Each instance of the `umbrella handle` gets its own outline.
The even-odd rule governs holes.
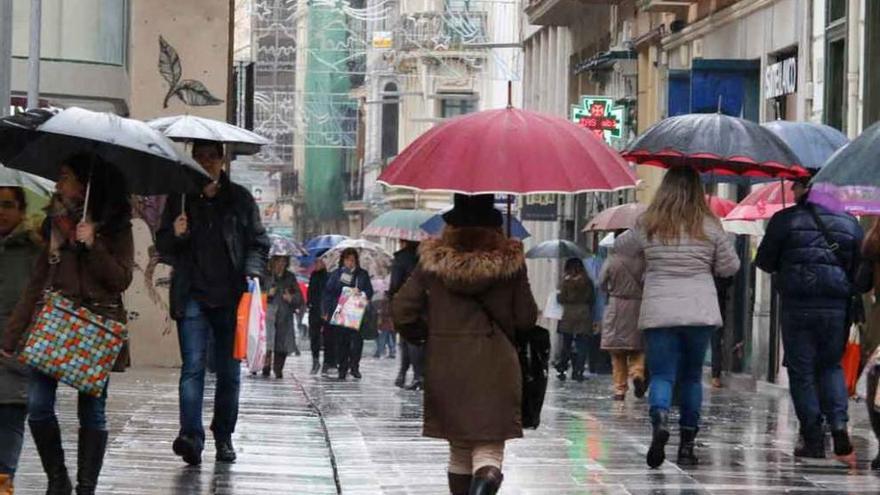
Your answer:
[[[181,214],[185,214],[186,198],[186,194],[181,194]]]
[[[89,176],[86,187],[83,210],[81,221],[83,224],[87,219],[87,215],[91,193],[92,179],[94,167],[94,159],[92,159],[89,172]]]

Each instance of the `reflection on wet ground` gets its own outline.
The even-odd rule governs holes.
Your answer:
[[[338,483],[344,494],[446,494],[446,443],[421,437],[421,394],[399,390],[391,385],[397,369],[394,360],[363,358],[364,380],[343,382],[308,375],[309,357],[289,359],[286,378],[279,380],[244,376],[239,427],[234,438],[240,461],[233,465],[214,465],[213,443],[209,440],[202,467],[186,468],[170,451],[177,429],[177,370],[136,370],[113,376],[108,404],[111,441],[99,494],[334,494]],[[880,493],[880,475],[868,470],[878,445],[869,430],[863,404],[851,404],[857,460],[850,465],[835,460],[803,462],[792,459],[796,429],[794,412],[785,392],[751,393],[707,390],[704,423],[699,439],[700,466],[684,470],[669,462],[658,471],[647,470],[644,461],[650,430],[646,420],[646,402],[629,398],[624,404],[611,401],[608,376],[582,383],[552,383],[541,428],[507,445],[503,494]],[[21,494],[43,493],[45,483],[36,453],[28,439],[17,485]],[[69,466],[75,466],[75,396],[65,388],[59,400]],[[667,451],[673,459],[677,442],[674,437]],[[206,422],[210,422],[210,401],[206,401]],[[313,405],[322,411],[324,425]]]

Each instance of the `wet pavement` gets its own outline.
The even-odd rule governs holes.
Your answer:
[[[101,494],[337,494],[445,494],[447,449],[445,442],[421,438],[421,394],[393,388],[397,362],[365,356],[362,365],[364,380],[343,382],[308,375],[310,357],[290,358],[284,380],[244,377],[239,427],[234,438],[240,461],[233,465],[214,465],[213,442],[209,441],[201,468],[186,468],[170,451],[177,429],[177,370],[136,370],[113,376],[108,404],[111,441],[99,489]],[[878,445],[869,429],[863,404],[851,403],[853,438],[858,453],[853,464],[834,460],[802,462],[792,459],[796,428],[793,409],[784,391],[765,390],[761,393],[707,390],[704,423],[699,439],[700,466],[684,470],[669,462],[661,470],[649,471],[643,462],[650,431],[646,418],[646,403],[629,397],[625,403],[612,402],[608,377],[599,377],[582,384],[552,382],[541,428],[507,445],[503,494],[880,493],[880,475],[868,470]],[[21,494],[43,493],[44,480],[34,448],[28,439],[17,485]],[[75,466],[75,411],[73,394],[65,388],[59,402],[70,466]],[[676,438],[667,449],[674,459]]]

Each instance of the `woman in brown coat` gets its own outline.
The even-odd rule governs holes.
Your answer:
[[[638,326],[638,321],[642,295],[642,280],[644,268],[644,260],[637,254],[639,247],[631,231],[617,236],[610,256],[601,270],[599,284],[609,295],[609,302],[606,308],[603,321],[601,347],[610,353],[612,358],[613,380],[615,391],[614,399],[620,401],[624,400],[628,387],[628,379],[632,379],[636,397],[643,398],[647,389],[644,374],[645,365],[643,335]]]
[[[56,187],[57,191],[50,206],[44,230],[48,245],[38,257],[30,283],[7,322],[2,342],[2,353],[8,355],[15,352],[26,338],[30,323],[39,308],[42,293],[47,287],[101,315],[125,323],[126,315],[122,302],[122,294],[131,283],[133,264],[133,240],[130,220],[131,210],[123,177],[115,169],[98,158],[87,155],[76,155],[63,161]],[[28,392],[28,409],[30,429],[48,479],[48,494],[70,494],[72,489],[65,462],[60,430],[55,413],[56,380],[34,370]],[[100,398],[79,394],[78,413],[80,424],[78,450],[77,494],[94,494],[102,465],[108,437],[105,412],[107,389]],[[87,214],[83,221],[87,185],[91,181],[91,186]]]
[[[492,195],[473,196],[455,195],[455,208],[443,216],[447,224],[441,239],[425,242],[420,249],[420,263],[408,281],[395,296],[393,303],[395,327],[409,341],[426,340],[426,360],[424,436],[449,440],[450,446],[449,484],[452,494],[495,494],[502,481],[501,467],[505,441],[522,437],[521,404],[521,373],[513,341],[517,331],[533,327],[537,317],[537,308],[530,289],[521,242],[505,238],[501,229],[502,217],[494,208]]]
[[[588,275],[582,261],[577,258],[570,258],[565,262],[563,279],[560,284],[557,300],[563,307],[563,315],[558,327],[558,331],[562,336],[562,348],[560,354],[560,359],[556,366],[559,379],[565,381],[566,373],[570,360],[572,367],[572,379],[583,383],[589,345],[588,337],[593,333],[593,323],[592,316],[595,297],[595,290],[592,281]]]

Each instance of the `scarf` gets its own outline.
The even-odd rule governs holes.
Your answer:
[[[63,199],[59,195],[54,194],[47,209],[47,216],[50,222],[49,245],[49,249],[50,261],[58,262],[61,249],[68,246],[74,246],[76,239],[76,227],[82,219],[83,211],[83,205],[70,202]]]

